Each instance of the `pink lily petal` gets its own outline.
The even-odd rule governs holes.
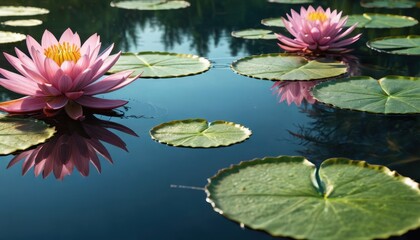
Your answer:
[[[50,99],[46,102],[46,106],[47,108],[55,110],[63,108],[68,103],[68,99],[64,96],[59,96]]]
[[[11,113],[22,113],[33,112],[41,110],[45,106],[45,102],[44,98],[38,97],[32,97],[28,96],[30,97],[25,97],[17,99],[4,102],[0,102],[0,110],[5,111]]]
[[[73,102],[70,102],[65,106],[65,110],[68,116],[73,119],[75,120],[79,120],[79,119],[83,118],[83,112],[82,107],[78,104]]]
[[[53,45],[59,44],[58,43],[58,42],[54,35],[50,32],[47,30],[45,30],[42,37],[41,44],[43,48],[44,49],[45,49]],[[28,49],[30,49],[29,46]]]
[[[84,88],[85,94],[88,95],[93,95],[101,93],[109,92],[110,90],[111,89],[117,86],[123,82],[129,77],[132,72],[133,71],[123,71],[108,76],[103,79],[100,81],[92,84]]]

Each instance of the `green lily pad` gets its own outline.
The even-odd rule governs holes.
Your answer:
[[[163,52],[141,52],[137,53],[123,53],[117,62],[109,71],[109,73],[114,73],[125,70],[132,70],[134,71],[133,75],[141,74],[141,78],[163,78],[187,76],[201,73],[207,71],[211,65],[209,60],[195,55]]]
[[[351,26],[358,22],[357,28],[396,28],[407,27],[412,26],[417,24],[418,22],[417,20],[411,17],[398,15],[367,13],[362,14],[349,15],[345,26]]]
[[[220,120],[209,123],[204,119],[189,119],[185,120],[181,120],[164,123],[154,127],[150,130],[150,134],[153,139],[159,142],[174,146],[198,148],[205,148],[227,146],[244,141],[249,138],[252,133],[249,129],[241,125],[232,122],[220,121]]]
[[[26,36],[23,34],[11,32],[5,31],[0,31],[0,44],[10,43],[17,42],[21,41],[26,39]]]
[[[416,2],[411,0],[362,0],[360,3],[362,7],[369,8],[392,8],[390,9],[397,8],[411,8],[416,6]]]
[[[303,157],[282,156],[278,157],[269,157],[241,163],[220,171],[210,179],[206,187],[207,199],[212,205],[216,211],[228,218],[250,228],[265,231],[275,236],[283,236],[301,239],[362,239],[385,238],[396,235],[401,235],[410,230],[420,227],[420,192],[418,183],[408,178],[401,176],[385,167],[376,165],[370,165],[363,161],[355,161],[341,158],[329,159],[323,162],[317,172],[315,166]]]
[[[381,52],[384,52],[392,54],[411,55],[420,55],[420,35],[410,35],[408,36],[397,36],[381,38],[375,39],[367,42],[367,46],[374,50]]]
[[[314,1],[312,0],[268,0],[268,2],[277,3],[292,4],[296,4],[311,3]]]
[[[347,68],[345,64],[341,62],[326,60],[327,59],[309,60],[303,57],[284,54],[263,54],[261,55],[250,56],[238,60],[232,63],[231,67],[236,73],[250,77],[269,80],[281,80],[285,81],[290,80],[313,80],[336,77],[344,74],[347,72]]]
[[[275,39],[277,38],[274,33],[270,30],[260,29],[245,29],[247,30],[234,31],[230,34],[234,37],[248,39]]]
[[[115,7],[119,8],[137,10],[165,10],[176,9],[185,8],[190,6],[190,3],[186,1],[156,0],[138,0],[136,1],[128,1],[112,2],[110,3],[111,7]]]
[[[23,118],[11,117],[0,115],[0,154],[9,154],[16,151],[20,150],[24,150],[30,147],[44,142],[51,137],[52,137],[55,132],[55,127],[50,127],[46,124],[44,122],[29,118]]]
[[[312,90],[312,94],[318,101],[329,104],[339,108],[370,112],[374,113],[391,114],[397,114],[420,113],[420,78],[416,78],[397,76],[388,76],[377,80],[370,77],[361,76],[359,77],[354,77],[337,81],[329,81],[318,84]]]
[[[9,16],[28,16],[37,15],[48,14],[49,12],[49,10],[47,9],[34,7],[24,6],[0,6],[0,17]]]
[[[11,20],[3,22],[1,24],[9,26],[14,26],[18,27],[22,26],[23,27],[27,27],[41,25],[43,22],[41,20],[35,19],[26,19],[22,20]]]
[[[285,27],[283,21],[281,20],[283,19],[279,17],[277,18],[269,18],[263,19],[261,20],[261,24],[266,25],[264,26],[275,27]]]

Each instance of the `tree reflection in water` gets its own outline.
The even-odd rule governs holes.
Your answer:
[[[105,142],[124,150],[128,151],[123,140],[108,129],[113,129],[134,136],[138,136],[134,131],[120,124],[113,122],[99,119],[91,114],[86,116],[85,121],[75,121],[63,115],[53,119],[46,119],[45,121],[56,128],[57,132],[53,137],[46,142],[37,146],[33,149],[27,150],[19,153],[8,163],[7,169],[20,161],[24,160],[22,167],[22,175],[26,174],[31,168],[34,168],[35,177],[41,174],[45,179],[52,171],[56,178],[61,180],[67,175],[71,175],[75,166],[82,176],[89,176],[89,164],[91,163],[101,173],[101,165],[98,154],[102,156],[111,163],[113,162],[111,155],[102,143]]]

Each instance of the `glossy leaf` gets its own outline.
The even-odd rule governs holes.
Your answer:
[[[141,78],[159,78],[178,77],[198,74],[207,71],[210,67],[210,62],[206,59],[195,55],[187,54],[182,54],[163,52],[141,52],[137,53],[123,53],[117,62],[109,71],[109,73],[114,73],[125,70],[134,70],[133,76],[141,73]]]
[[[351,26],[358,22],[357,28],[396,28],[407,27],[412,26],[417,24],[418,22],[417,20],[411,17],[398,15],[367,13],[362,14],[349,15],[347,21],[346,26]]]
[[[375,39],[367,42],[367,46],[376,51],[389,53],[393,54],[412,55],[420,55],[420,35],[411,35],[407,36],[397,36],[381,38]]]
[[[244,141],[249,138],[252,133],[248,128],[232,122],[220,121],[208,122],[204,119],[188,119],[186,120],[181,120],[168,122],[157,126],[150,130],[151,138],[159,142],[174,146],[201,148],[205,148],[227,146]]]
[[[11,20],[3,22],[1,24],[9,26],[23,27],[27,27],[41,25],[42,23],[42,21],[37,19],[25,19],[23,20]]]
[[[273,33],[271,30],[259,29],[245,29],[247,30],[234,31],[230,34],[234,37],[248,39],[275,39],[277,38]]]
[[[207,199],[212,205],[216,211],[228,218],[250,228],[265,231],[275,236],[282,236],[300,239],[362,239],[385,238],[395,235],[401,235],[410,230],[420,227],[420,192],[418,183],[408,178],[399,175],[383,166],[370,165],[363,161],[356,161],[340,158],[329,159],[323,162],[317,173],[314,165],[302,157],[281,156],[279,157],[269,157],[241,163],[220,171],[210,179],[206,187]]]
[[[315,86],[312,91],[313,96],[319,101],[325,103],[330,104],[336,107],[341,108],[375,113],[390,114],[420,113],[420,78],[403,77],[395,76],[388,76],[377,80],[373,78],[360,76],[362,77],[354,77],[337,81],[329,81],[321,83]]]
[[[9,154],[16,151],[20,150],[24,150],[32,146],[45,142],[48,138],[52,137],[55,132],[54,127],[50,127],[46,124],[44,122],[29,118],[7,117],[9,116],[0,115],[0,154]]]
[[[312,0],[268,0],[268,2],[277,3],[292,4],[296,4],[311,3],[314,1]]]
[[[167,10],[174,9],[185,8],[190,6],[189,2],[185,1],[159,0],[139,0],[135,1],[127,1],[111,2],[110,6],[114,7],[126,9],[139,10]]]
[[[412,0],[362,0],[360,3],[362,7],[369,8],[392,8],[390,9],[397,8],[411,8],[416,6],[416,2]]]
[[[281,20],[283,19],[279,17],[277,18],[269,18],[263,19],[261,20],[261,24],[266,25],[264,26],[275,27],[285,27],[283,21]]]
[[[21,41],[26,39],[26,36],[23,34],[11,32],[5,31],[0,31],[0,44],[10,43],[17,42]]]
[[[42,8],[33,7],[25,6],[0,6],[0,17],[9,16],[28,16],[37,15],[48,14],[49,12],[49,10]]]
[[[346,65],[341,62],[331,61],[325,59],[313,60],[308,60],[304,57],[281,54],[264,54],[262,55],[258,55],[246,57],[233,62],[231,66],[236,73],[250,77],[269,80],[312,80],[328,78],[339,76],[346,73],[347,69]]]

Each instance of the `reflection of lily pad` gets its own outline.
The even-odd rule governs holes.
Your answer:
[[[367,13],[362,14],[350,15],[349,14],[346,26],[350,26],[358,23],[357,28],[395,28],[407,27],[412,26],[417,24],[418,22],[417,20],[411,17],[398,15],[385,14]]]
[[[268,0],[268,2],[277,3],[292,4],[298,4],[307,3],[311,3],[314,1],[312,0]]]
[[[28,16],[37,15],[48,14],[49,12],[49,10],[42,8],[33,7],[23,6],[0,6],[0,17],[7,16]]]
[[[259,29],[245,29],[247,30],[234,31],[230,34],[234,37],[248,39],[275,39],[277,38],[273,33],[271,30]]]
[[[397,36],[381,38],[375,39],[368,42],[367,45],[372,49],[378,51],[382,51],[388,53],[394,54],[411,55],[420,55],[420,35],[411,35],[407,36]]]
[[[416,2],[412,0],[362,0],[360,3],[362,7],[369,8],[411,8],[416,6]]]
[[[114,7],[126,9],[139,10],[165,10],[176,9],[185,8],[190,6],[189,2],[183,1],[178,1],[156,0],[150,0],[146,1],[142,0],[139,0],[135,1],[129,1],[111,2],[111,6]]]
[[[37,19],[26,19],[22,20],[11,20],[3,22],[2,23],[3,25],[12,26],[20,26],[25,27],[41,25],[42,23],[42,21]]]
[[[4,31],[0,31],[0,44],[9,43],[18,42],[23,40],[26,39],[26,36],[22,34],[18,33]]]
[[[278,54],[264,54],[262,55],[258,55],[246,57],[238,60],[231,65],[232,68],[236,73],[250,77],[269,80],[314,80],[335,77],[346,73],[347,69],[346,65],[340,62],[325,60],[321,59],[317,60],[308,60],[304,57]]]
[[[271,18],[263,19],[261,20],[261,24],[266,25],[264,26],[275,27],[284,27],[284,22],[283,24],[282,18],[278,17],[279,18]]]
[[[159,78],[178,77],[197,74],[207,71],[210,67],[210,62],[206,59],[195,55],[187,54],[182,54],[163,52],[140,52],[138,53],[123,53],[117,62],[108,72],[113,73],[125,70],[132,70],[134,71],[133,75],[141,74],[141,78]]]
[[[330,81],[321,83],[315,86],[312,91],[314,97],[319,101],[341,108],[370,112],[374,113],[393,114],[420,113],[420,78],[416,78],[392,76],[385,77],[379,80],[374,79],[370,77],[365,77],[354,77],[338,81]]]
[[[209,180],[206,190],[208,196],[207,201],[211,203],[216,211],[228,218],[253,229],[262,230],[276,236],[285,236],[300,239],[362,239],[385,238],[395,235],[400,235],[412,229],[420,227],[420,192],[418,184],[409,178],[403,177],[383,166],[370,165],[363,161],[354,161],[340,158],[324,160],[317,173],[314,165],[302,157],[280,156],[282,157],[269,157],[241,163],[221,171]],[[322,184],[318,183],[318,176]]]
[[[6,116],[0,115],[0,154],[8,154],[14,152],[18,150],[24,150],[32,146],[45,142],[48,138],[52,137],[55,132],[55,128],[47,126],[44,122],[33,119],[27,118],[8,117]]]
[[[154,127],[150,132],[152,138],[159,142],[174,146],[191,147],[196,148],[200,147],[203,148],[226,146],[241,142],[249,138],[252,132],[246,127],[231,122],[221,121],[208,122],[204,119],[189,119],[187,120],[181,120],[168,122]]]

